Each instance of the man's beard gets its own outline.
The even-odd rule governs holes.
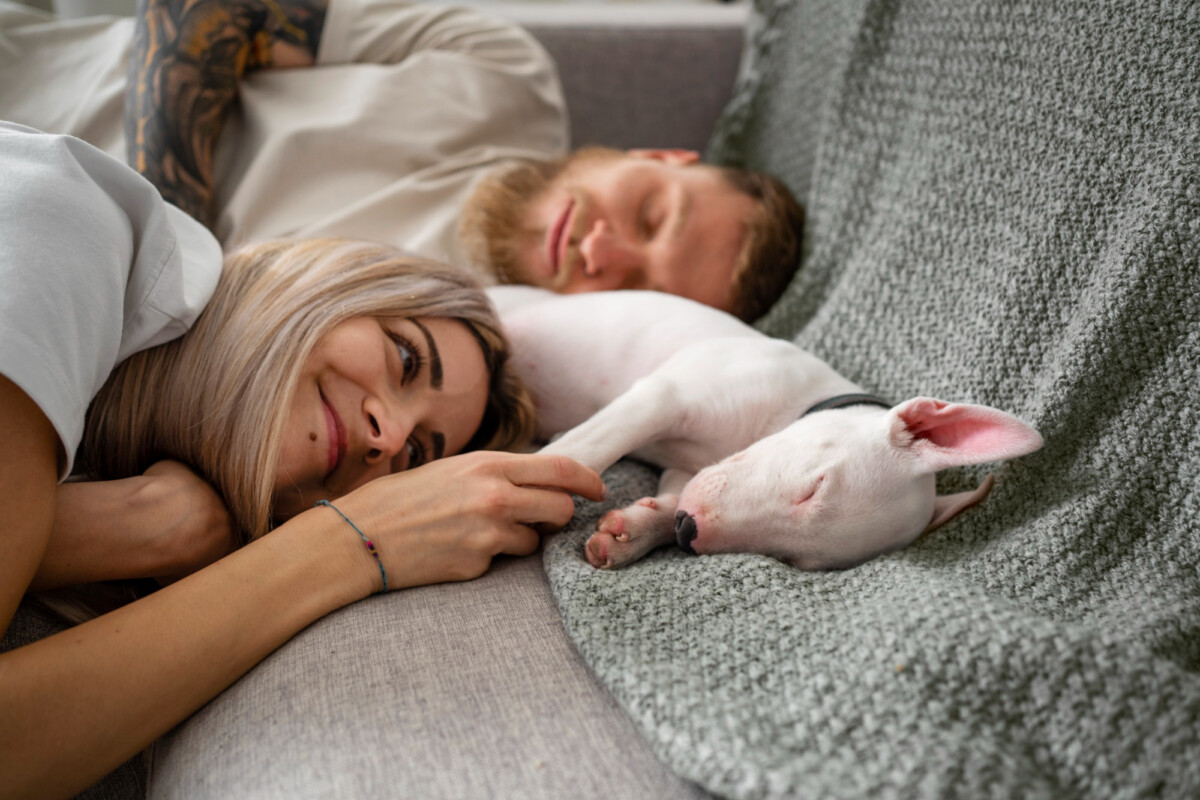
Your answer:
[[[540,240],[546,232],[530,226],[527,221],[530,207],[560,179],[569,179],[569,174],[576,166],[599,159],[619,157],[621,152],[602,148],[587,148],[576,151],[565,158],[551,162],[521,161],[487,175],[476,187],[464,205],[459,226],[460,239],[471,261],[490,270],[501,283],[535,283],[526,265],[521,264],[522,244],[533,239]]]

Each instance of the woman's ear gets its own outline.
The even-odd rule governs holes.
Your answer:
[[[636,158],[643,158],[661,161],[668,164],[684,166],[696,163],[700,160],[700,153],[694,150],[678,149],[630,149],[625,152],[630,156]]]

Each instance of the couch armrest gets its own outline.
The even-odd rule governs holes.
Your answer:
[[[616,147],[679,147],[704,151],[716,119],[730,97],[742,49],[746,5],[635,5],[502,3],[480,6],[481,11],[522,24],[545,46],[558,65],[570,115],[572,145],[601,144]]]

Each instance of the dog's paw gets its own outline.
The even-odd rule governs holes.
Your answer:
[[[586,542],[585,551],[587,559],[592,566],[598,568],[619,568],[640,559],[652,550],[675,541],[674,514],[678,499],[677,495],[664,495],[656,498],[646,497],[625,508],[608,512],[598,521],[596,531]]]

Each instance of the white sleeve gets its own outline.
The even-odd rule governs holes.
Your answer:
[[[242,82],[240,112],[230,117],[216,156],[218,222],[215,229],[226,246],[280,236],[341,236],[388,242],[432,258],[467,265],[457,234],[459,213],[477,179],[513,158],[554,158],[565,153],[568,143],[567,109],[553,60],[524,30],[468,10],[437,5],[410,5],[389,0],[333,0],[320,47],[319,67],[258,71]]]
[[[397,63],[419,52],[433,50],[459,54],[503,68],[555,73],[553,61],[533,37],[514,23],[496,19],[466,8],[433,4],[413,4],[392,0],[331,0],[317,59],[318,64],[374,63],[379,64]]]
[[[30,396],[54,425],[66,454],[63,475],[69,474],[82,435],[85,410],[116,364],[136,351],[179,337],[188,329],[213,293],[223,260],[216,239],[194,220],[164,201],[152,185],[130,168],[75,137],[48,134],[10,123],[0,123],[0,285],[0,371]]]

